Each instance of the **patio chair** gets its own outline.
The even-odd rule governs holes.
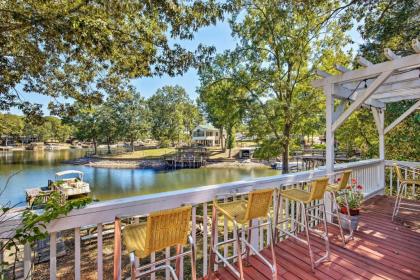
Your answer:
[[[346,189],[352,170],[347,170],[343,171],[342,175],[337,183],[333,184],[329,184],[327,187],[326,192],[330,194],[332,203],[332,213],[326,212],[335,216],[337,220],[337,223],[332,222],[331,224],[335,225],[339,227],[341,239],[344,247],[347,242],[353,238],[353,229],[351,225],[351,221],[349,205],[347,200],[347,196],[343,193],[339,193]],[[342,215],[340,219],[340,209],[337,198],[341,195],[343,196],[345,205],[347,212],[346,216]],[[349,225],[349,234],[346,236],[344,232],[341,218],[345,219],[347,224]]]
[[[279,191],[275,222],[276,231],[275,240],[278,241],[282,237],[289,236],[307,245],[310,258],[312,271],[314,271],[316,266],[322,262],[330,259],[330,246],[328,236],[328,230],[327,226],[325,204],[317,201],[323,201],[324,196],[328,183],[328,177],[322,177],[311,182],[311,186],[310,191],[294,188]],[[279,221],[279,212],[282,199],[287,199],[296,202],[300,206],[302,215],[295,218],[287,218]],[[322,238],[325,244],[325,255],[315,260],[310,241],[310,232]],[[315,220],[322,221],[324,230],[323,231],[310,227],[310,218]],[[303,227],[305,231],[306,240],[298,236],[298,226]],[[318,208],[318,212],[322,213],[322,217],[311,214],[310,211],[314,210]],[[299,217],[303,215],[303,221],[299,221]],[[287,223],[285,227],[283,229],[283,223]],[[289,224],[290,226],[290,230],[288,230]]]
[[[248,263],[249,256],[251,251],[266,265],[270,268],[272,275],[272,279],[277,280],[277,273],[275,256],[273,243],[272,224],[269,212],[272,200],[274,190],[270,189],[251,191],[248,195],[248,200],[242,199],[225,202],[220,203],[216,197],[213,202],[211,243],[210,260],[210,279],[213,277],[214,263],[224,263],[238,279],[244,280],[243,263],[242,257],[246,255],[246,262]],[[257,248],[253,247],[251,243],[251,230],[266,226],[270,237],[270,246],[272,257],[271,262],[262,255]],[[218,242],[218,212],[231,222],[233,223],[233,238],[222,242]],[[230,243],[236,243],[236,250],[231,257],[224,257],[218,250],[220,246],[225,246]],[[255,226],[251,221],[255,219],[266,219],[266,222]],[[247,230],[247,238],[240,235],[239,228],[240,224],[242,228]],[[229,261],[237,259],[239,272]],[[245,248],[240,245],[243,244]]]
[[[130,255],[131,273],[131,280],[137,279],[163,269],[168,269],[173,279],[177,280],[179,276],[180,258],[186,255],[190,255],[191,261],[191,279],[196,280],[196,257],[195,246],[193,239],[189,234],[190,228],[191,212],[192,206],[185,206],[168,210],[153,212],[147,217],[147,221],[143,223],[127,225],[124,229],[122,235],[125,246]],[[118,216],[115,221],[114,271],[114,280],[120,278],[121,240],[121,221]],[[136,257],[141,258],[145,258],[154,252],[160,251],[168,247],[176,246],[176,255],[136,268]],[[182,252],[182,246],[186,245],[187,239],[191,246],[191,250],[186,252]],[[170,264],[171,260],[176,260],[175,271]]]
[[[402,209],[414,211],[420,211],[420,209],[419,205],[411,203],[405,203],[401,202],[403,194],[407,192],[407,185],[413,185],[413,188],[417,187],[415,186],[420,186],[420,180],[412,179],[407,179],[403,177],[399,166],[395,163],[394,164],[395,172],[396,172],[399,183],[397,191],[397,194],[395,202],[392,216],[392,220],[394,220],[398,215],[399,210]],[[409,206],[407,207],[404,206]]]

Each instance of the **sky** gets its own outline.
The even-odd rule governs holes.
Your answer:
[[[143,96],[147,98],[154,94],[156,90],[166,85],[179,85],[185,88],[191,99],[195,100],[197,96],[196,90],[199,85],[198,75],[196,69],[191,69],[181,76],[171,77],[168,76],[145,78],[133,80],[132,83],[141,94]],[[204,27],[196,33],[193,40],[189,41],[185,41],[181,44],[186,48],[194,51],[200,43],[204,45],[213,45],[216,49],[217,53],[221,53],[226,50],[235,48],[236,42],[235,40],[231,35],[230,27],[226,21],[222,21],[213,26]],[[50,97],[31,93],[32,94],[27,94],[23,93],[22,96],[23,99],[32,103],[36,103],[43,104],[43,109],[44,115],[50,115],[47,106],[50,101]],[[360,35],[355,28],[348,33],[355,43],[355,44],[348,47],[357,50],[357,46],[362,42]],[[21,115],[22,113],[17,109],[12,109],[10,113]]]

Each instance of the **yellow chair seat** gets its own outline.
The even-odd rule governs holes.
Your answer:
[[[298,201],[302,202],[307,203],[311,202],[311,195],[309,192],[298,189],[288,189],[280,192],[283,197],[291,200]]]
[[[146,257],[152,252],[146,252],[146,235],[147,223],[141,223],[139,224],[133,224],[129,225],[124,228],[123,236],[123,240],[128,252],[134,252],[137,257],[142,258]]]
[[[336,192],[340,191],[341,187],[339,184],[330,184],[329,186],[328,184],[326,191],[329,192]]]
[[[237,222],[241,224],[245,224],[247,221],[245,219],[247,208],[247,201],[243,200],[237,200],[235,201],[222,203],[214,202],[216,207],[220,214],[224,215],[228,218]]]

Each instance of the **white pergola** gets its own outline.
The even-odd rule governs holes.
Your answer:
[[[311,84],[315,87],[323,89],[326,96],[326,171],[331,174],[334,170],[334,133],[358,108],[363,107],[371,108],[378,132],[379,136],[379,157],[384,163],[385,158],[384,135],[390,131],[408,116],[416,110],[420,108],[420,42],[415,38],[412,43],[415,54],[404,57],[398,56],[389,49],[385,49],[384,52],[389,61],[377,64],[374,64],[362,57],[357,58],[359,62],[364,68],[354,70],[350,70],[340,65],[336,65],[336,69],[342,74],[337,75],[333,75],[320,71],[316,73],[324,78],[316,80]],[[387,103],[402,101],[400,100],[418,100],[415,104],[394,121],[387,127],[384,126],[384,115]],[[382,185],[385,185],[385,179],[384,174],[379,174]]]

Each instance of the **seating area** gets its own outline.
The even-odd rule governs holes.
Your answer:
[[[362,208],[359,229],[355,231],[354,238],[343,247],[339,235],[339,230],[331,224],[328,228],[331,243],[331,254],[330,261],[320,264],[313,273],[312,271],[306,247],[290,239],[280,242],[275,248],[279,279],[368,279],[420,279],[420,269],[418,265],[420,260],[420,214],[406,210],[402,211],[401,218],[397,223],[391,221],[395,199],[384,196],[379,196],[365,202]],[[250,257],[250,266],[244,268],[245,279],[271,279],[270,271],[255,257]],[[235,279],[226,268],[221,268],[216,273],[215,279],[224,280]],[[321,238],[314,238],[313,241],[316,255],[320,256],[320,251],[324,248]],[[262,254],[269,257],[270,253],[269,249],[265,249]],[[420,202],[415,203],[420,206]]]
[[[363,279],[420,279],[420,269],[414,265],[420,258],[420,214],[414,212],[420,209],[420,201],[403,199],[408,183],[412,184],[414,194],[418,180],[412,179],[403,181],[399,165],[395,164],[394,168],[400,183],[396,198],[377,196],[367,200],[358,208],[354,210],[354,185],[357,180],[351,179],[351,169],[329,177],[325,176],[302,182],[293,187],[280,188],[251,189],[247,192],[218,194],[213,200],[208,272],[204,279]],[[121,279],[121,245],[125,244],[125,252],[130,254],[130,273],[133,280],[165,270],[172,279],[180,279],[182,258],[188,255],[191,263],[187,279],[197,279],[196,245],[191,234],[190,225],[192,206],[188,205],[177,208],[163,211],[152,212],[144,223],[126,224],[121,239],[121,221],[119,216],[115,220],[114,251],[114,280]],[[176,254],[156,260],[154,256],[148,265],[139,266],[139,259],[148,258],[151,254],[176,246]],[[360,225],[352,225],[352,211],[357,210]],[[259,232],[261,243],[251,241],[254,232]],[[220,227],[224,232],[224,240],[220,241]],[[190,250],[182,251],[189,240]],[[410,204],[411,208],[399,206]],[[418,176],[415,169],[412,176]],[[171,266],[171,261],[175,263],[175,267]]]

